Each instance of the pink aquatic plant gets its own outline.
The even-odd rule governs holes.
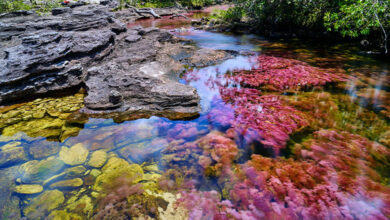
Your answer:
[[[230,172],[231,166],[234,160],[236,160],[238,156],[238,148],[234,141],[228,138],[218,131],[213,131],[205,136],[193,142],[173,141],[170,144],[163,152],[163,159],[168,167],[182,170],[185,175],[199,176],[204,174],[208,175],[219,176],[222,174]]]
[[[278,95],[261,95],[260,90],[243,88],[242,89],[232,88],[220,88],[221,95],[224,101],[232,105],[236,116],[232,124],[233,130],[246,138],[248,142],[255,140],[258,141],[264,145],[264,147],[272,149],[275,155],[279,155],[280,149],[285,147],[290,135],[308,125],[308,123],[301,112],[290,106]]]
[[[296,60],[270,56],[260,55],[258,58],[259,65],[251,70],[236,72],[233,77],[235,81],[239,82],[243,85],[248,85],[252,87],[260,87],[263,89],[271,91],[278,91],[299,90],[312,87],[325,85],[327,83],[345,81],[347,76],[339,73],[333,73],[328,70],[311,66],[304,62]]]
[[[183,197],[177,203],[189,209],[190,216],[198,217],[196,219],[241,219],[388,219],[390,215],[390,188],[381,184],[380,170],[388,170],[390,158],[390,151],[383,146],[358,135],[332,130],[321,130],[314,133],[313,137],[295,146],[296,158],[285,159],[281,158],[267,158],[260,155],[252,155],[252,159],[243,165],[237,174],[238,180],[232,182],[234,186],[230,188],[229,198],[221,199],[217,192],[201,192],[197,191],[183,192]]]

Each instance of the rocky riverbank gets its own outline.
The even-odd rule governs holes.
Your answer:
[[[129,9],[123,12],[112,13],[108,6],[96,5],[87,5],[73,8],[64,8],[54,9],[51,16],[39,16],[33,13],[23,13],[4,15],[0,18],[0,66],[5,67],[0,70],[0,105],[7,105],[42,96],[51,96],[60,94],[73,93],[81,88],[85,88],[87,92],[84,102],[85,106],[80,112],[91,115],[126,118],[127,113],[145,112],[149,115],[158,115],[167,114],[173,117],[192,117],[197,115],[200,109],[199,102],[199,97],[195,89],[189,86],[179,83],[177,75],[185,70],[185,67],[209,65],[231,57],[227,52],[202,49],[189,45],[187,41],[175,37],[171,33],[154,28],[143,28],[139,26],[128,28],[123,21],[134,21],[142,16]],[[165,9],[157,12],[169,15],[169,10]],[[169,9],[174,13],[181,12],[176,9]]]

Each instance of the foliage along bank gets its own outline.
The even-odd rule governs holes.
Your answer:
[[[213,18],[237,27],[246,24],[257,32],[266,33],[275,33],[279,32],[305,36],[312,35],[335,34],[344,38],[361,40],[362,45],[377,49],[386,54],[389,54],[390,8],[390,0],[338,0],[334,1],[320,0],[311,1],[303,0],[234,0],[234,6],[226,11],[215,11]]]

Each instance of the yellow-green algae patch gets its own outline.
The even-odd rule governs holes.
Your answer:
[[[84,183],[82,179],[80,178],[73,178],[75,179],[64,180],[56,182],[50,185],[50,188],[74,188],[81,187],[83,184]]]
[[[35,184],[21,184],[23,185],[19,185],[15,186],[15,192],[21,194],[35,194],[39,193],[43,191],[43,187],[41,185]]]
[[[144,174],[143,170],[140,165],[136,164],[130,164],[123,159],[115,157],[111,157],[108,161],[106,165],[102,168],[102,174],[98,176],[95,183],[93,187],[93,190],[98,191],[103,191],[105,185],[108,185],[120,177],[127,178],[131,179],[133,183],[136,183],[142,180]]]
[[[328,128],[333,128],[346,131],[364,136],[372,140],[378,141],[383,132],[390,130],[390,126],[387,121],[374,112],[360,106],[352,101],[350,96],[345,94],[332,94],[328,92],[307,92],[292,96],[287,96],[285,97],[291,105],[304,112],[308,116],[306,116],[310,123],[309,129],[314,131],[316,130]]]
[[[105,163],[107,159],[107,154],[106,152],[102,150],[99,150],[92,153],[91,157],[87,163],[87,165],[91,167],[98,168],[102,167]]]
[[[78,135],[76,134],[82,129],[67,122],[67,118],[71,115],[71,113],[76,111],[83,107],[83,102],[84,94],[75,94],[77,95],[58,98],[49,98],[39,99],[29,102],[0,108],[0,131],[3,136],[12,136],[19,132],[23,132],[32,137],[36,137],[40,136],[49,138],[55,140],[64,140],[68,137]]]
[[[73,213],[69,213],[63,210],[56,210],[52,212],[51,212],[47,219],[50,220],[82,220],[83,218],[78,215]]]
[[[69,199],[67,204],[66,209],[73,213],[76,213],[89,219],[92,217],[93,211],[93,205],[92,200],[89,196],[85,195],[80,198],[79,199],[75,196]]]
[[[78,165],[83,164],[86,160],[89,153],[89,152],[84,146],[82,143],[78,143],[69,148],[65,147],[62,147],[60,152],[59,155],[59,159],[63,161],[66,164],[74,166],[74,165]]]

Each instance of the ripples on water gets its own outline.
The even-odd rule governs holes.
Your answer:
[[[389,63],[358,55],[349,45],[325,46],[293,41],[268,41],[253,35],[235,35],[193,30],[185,20],[174,21],[165,19],[156,22],[148,20],[137,24],[171,29],[175,35],[193,40],[201,47],[237,51],[238,55],[217,65],[199,69],[189,69],[180,80],[195,87],[201,98],[202,113],[197,119],[171,121],[160,116],[117,123],[110,119],[89,119],[86,123],[69,119],[74,111],[82,107],[82,93],[71,97],[41,99],[1,109],[0,164],[0,203],[3,218],[18,219],[21,214],[33,219],[48,215],[55,219],[76,219],[130,216],[173,219],[281,219],[330,218],[365,219],[370,218],[385,219],[390,217],[390,131],[389,127],[390,109]],[[303,61],[323,71],[348,76],[348,80],[292,89],[273,89],[266,85],[250,86],[234,79],[238,72],[261,68],[264,63],[259,62],[259,56],[288,58],[282,62]]]

